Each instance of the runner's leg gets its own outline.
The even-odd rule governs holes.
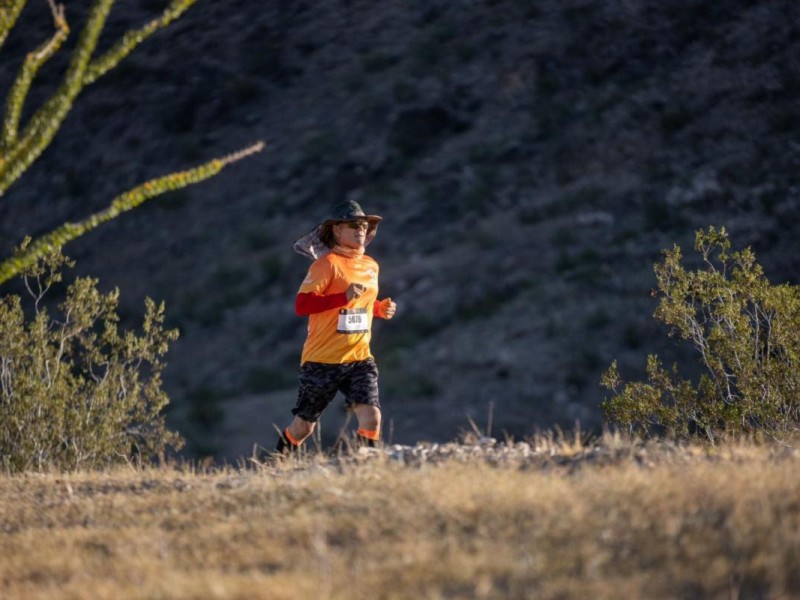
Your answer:
[[[358,421],[358,439],[366,445],[373,446],[380,437],[381,414],[378,387],[378,370],[374,360],[368,359],[356,363],[352,363],[350,371],[342,383],[341,390],[346,396],[348,405],[352,407]]]
[[[358,426],[357,435],[360,441],[366,445],[373,447],[380,438],[381,413],[380,408],[372,405],[362,404],[354,404],[353,409],[358,421]]]
[[[310,422],[296,415],[293,420],[285,430],[284,434],[289,442],[297,446],[303,443],[313,432],[317,422]]]
[[[313,431],[319,417],[335,396],[337,389],[342,365],[338,365],[306,362],[301,366],[299,374],[299,384],[297,404],[292,411],[295,417],[279,438],[276,447],[277,452],[293,451],[303,443]]]

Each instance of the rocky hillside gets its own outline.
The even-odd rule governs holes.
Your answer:
[[[473,419],[480,426],[519,437],[556,424],[601,425],[599,375],[615,357],[628,377],[641,377],[648,352],[679,356],[652,315],[652,263],[674,242],[690,248],[694,230],[712,224],[729,228],[735,246],[752,245],[772,281],[799,281],[800,267],[794,232],[800,207],[797,184],[800,155],[800,5],[793,0],[756,1],[498,0],[316,0],[201,0],[180,22],[143,45],[125,64],[85,92],[54,145],[0,203],[3,253],[22,237],[87,214],[138,181],[206,160],[262,138],[268,150],[202,185],[154,202],[67,247],[81,271],[122,289],[125,313],[134,323],[145,295],[166,300],[171,322],[182,330],[165,377],[173,402],[170,420],[188,439],[190,454],[233,458],[275,438],[271,424],[288,420],[306,322],[293,315],[293,298],[308,262],[291,251],[291,242],[321,220],[335,201],[351,197],[385,218],[370,252],[382,265],[382,291],[398,301],[398,318],[376,326],[374,349],[381,371],[387,436],[397,443],[451,439]],[[29,7],[2,55],[0,80],[5,90],[23,53],[49,32],[46,5]],[[157,13],[164,1],[119,0],[107,39]],[[323,438],[333,438],[344,415],[334,407],[323,421]],[[35,93],[39,97],[54,85],[62,65],[55,61]],[[88,2],[67,2],[68,16],[76,24]]]

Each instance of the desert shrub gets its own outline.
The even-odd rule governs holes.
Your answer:
[[[713,441],[723,434],[758,433],[782,439],[797,429],[800,416],[800,287],[788,284],[773,285],[768,281],[750,248],[733,252],[726,230],[711,228],[696,233],[695,248],[703,262],[694,270],[683,267],[680,247],[665,251],[663,260],[655,266],[660,301],[654,316],[670,327],[670,335],[691,342],[699,354],[702,373],[696,382],[680,377],[677,365],[667,370],[655,354],[647,359],[647,382],[622,383],[615,361],[603,377],[602,384],[616,394],[604,403],[605,414],[610,420],[628,428],[647,432],[659,427],[677,436],[704,435]]]
[[[7,471],[16,472],[28,470],[94,468],[125,461],[149,461],[170,446],[177,448],[183,443],[178,435],[167,430],[161,412],[169,401],[162,387],[163,357],[170,341],[177,338],[177,330],[164,330],[164,308],[148,298],[141,333],[120,330],[117,311],[119,290],[104,293],[98,290],[96,278],[77,278],[64,289],[64,298],[51,315],[46,302],[48,292],[62,280],[61,269],[74,264],[56,249],[25,271],[24,280],[28,293],[21,296],[9,294],[0,299],[0,466]]]

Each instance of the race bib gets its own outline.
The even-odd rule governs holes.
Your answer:
[[[337,330],[338,333],[352,334],[359,333],[365,333],[369,331],[368,317],[366,308],[355,308],[351,309],[340,309]]]

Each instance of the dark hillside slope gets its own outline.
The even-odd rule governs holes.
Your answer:
[[[597,0],[367,1],[354,0],[201,2],[172,31],[145,44],[123,67],[88,90],[53,146],[0,204],[3,251],[23,235],[87,213],[137,181],[264,139],[268,150],[210,182],[123,217],[68,248],[83,271],[121,288],[127,314],[140,314],[143,295],[166,299],[171,321],[182,329],[165,376],[173,400],[172,423],[190,439],[190,452],[231,457],[273,438],[271,423],[287,418],[306,323],[293,315],[292,302],[308,261],[291,253],[291,242],[326,215],[332,201],[352,197],[386,218],[370,251],[382,264],[382,292],[397,299],[397,320],[376,326],[374,350],[382,370],[382,397],[393,440],[451,439],[471,417],[484,424],[492,406],[494,431],[521,435],[555,424],[600,425],[598,375],[617,357],[624,375],[639,376],[649,351],[677,357],[652,315],[653,262],[675,242],[690,248],[694,230],[712,224],[729,228],[735,245],[752,245],[772,280],[797,282],[800,276],[796,238],[800,113],[800,5],[791,0],[638,2]],[[159,2],[119,0],[118,27],[141,21]],[[6,52],[0,64],[0,82],[7,83],[15,65]],[[325,436],[334,435],[339,414],[326,420]]]

